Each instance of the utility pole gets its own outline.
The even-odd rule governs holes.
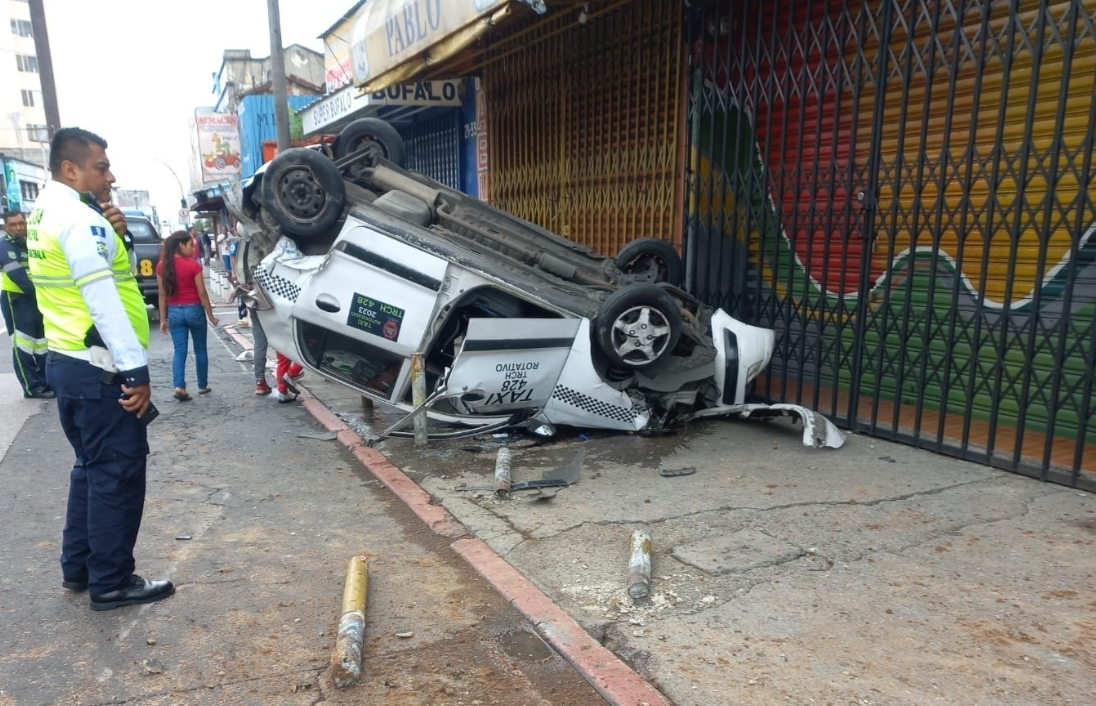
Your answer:
[[[45,15],[43,0],[29,0],[29,7],[36,54],[38,59],[39,75],[47,127],[47,135],[37,137],[48,143],[56,131],[61,128],[57,96]]]
[[[277,149],[280,153],[290,147],[290,137],[284,55],[280,23],[279,0],[267,0],[270,42],[271,46],[270,60],[277,145]]]

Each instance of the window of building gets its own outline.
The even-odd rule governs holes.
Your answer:
[[[46,125],[34,124],[28,124],[26,128],[28,140],[34,142],[49,142],[49,137],[48,130]]]
[[[21,192],[23,201],[35,201],[39,192],[39,187],[37,183],[20,180]]]
[[[18,36],[25,37],[33,37],[33,31],[31,22],[27,20],[23,20],[11,19],[11,25],[12,33]]]
[[[35,107],[34,91],[22,89],[24,90],[21,90],[23,106],[27,107]]]
[[[38,73],[38,64],[36,56],[16,54],[17,67],[20,72],[29,72]]]

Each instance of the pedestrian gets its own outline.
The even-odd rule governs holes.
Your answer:
[[[256,307],[249,305],[253,340],[253,361],[256,384],[255,394],[261,396],[271,394],[272,390],[266,379],[266,369],[268,349],[268,340]],[[297,398],[299,391],[292,382],[304,376],[303,367],[276,351],[277,364],[276,371],[276,382],[279,403],[289,403]],[[245,300],[241,291],[238,295],[240,301]]]
[[[126,230],[125,216],[109,202],[113,178],[103,138],[79,128],[62,128],[51,139],[49,163],[51,179],[39,194],[28,226],[29,272],[35,284],[49,350],[46,369],[48,384],[56,392],[61,426],[75,453],[61,553],[62,587],[74,591],[89,590],[91,609],[104,610],[161,600],[175,593],[171,581],[148,581],[135,574],[134,547],[142,520],[148,451],[146,425],[154,419],[148,364],[149,317],[119,234]]]
[[[188,338],[193,341],[199,395],[212,391],[208,384],[207,320],[215,327],[219,322],[213,311],[205,285],[201,265],[193,259],[194,242],[185,231],[176,231],[165,241],[162,256],[156,268],[159,287],[160,330],[165,335],[170,332],[174,349],[172,368],[174,395],[178,401],[188,401],[192,399],[187,391],[185,375],[188,350]]]
[[[55,398],[54,393],[49,388],[46,378],[46,363],[47,343],[44,332],[42,316],[37,307],[35,288],[28,275],[28,253],[26,241],[27,223],[24,215],[16,210],[3,213],[4,234],[0,241],[0,303],[4,310],[6,321],[10,320],[9,330],[13,346],[13,368],[22,387],[24,398]]]
[[[200,237],[201,245],[201,255],[204,265],[208,266],[210,265],[211,251],[211,234],[207,231],[203,231]]]
[[[202,249],[201,242],[196,229],[192,227],[187,231],[193,243],[194,247],[191,258],[200,263],[202,259]]]
[[[230,276],[231,272],[231,261],[228,252],[228,234],[223,231],[217,233],[216,238],[216,244],[219,257],[222,263],[225,274]]]

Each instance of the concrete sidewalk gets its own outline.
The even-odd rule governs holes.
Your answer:
[[[171,578],[179,590],[164,602],[101,613],[89,611],[86,596],[61,591],[58,558],[71,456],[51,403],[25,422],[0,467],[0,705],[93,704],[332,704],[570,706],[602,703],[595,691],[540,639],[527,621],[368,474],[340,444],[324,438],[324,431],[299,404],[282,405],[253,395],[253,378],[214,334],[209,337],[212,394],[182,404],[171,399],[169,340],[153,332],[154,399],[162,414],[150,429],[152,450],[145,518],[137,549],[138,571],[150,578]],[[333,689],[328,675],[347,559],[358,553],[371,557],[363,683],[345,690]]]
[[[693,425],[674,436],[657,438],[567,431],[549,444],[521,436],[440,442],[419,450],[408,441],[388,440],[377,447],[451,514],[680,706],[792,704],[980,704],[993,705],[1092,704],[1096,684],[1096,506],[1091,495],[867,437],[853,436],[841,451],[802,448],[799,429],[785,422],[756,423],[716,420]],[[549,501],[495,500],[489,491],[465,492],[468,487],[490,487],[495,451],[502,444],[514,450],[514,481],[534,479],[585,451],[582,481]],[[363,412],[358,395],[340,385],[309,379],[309,389],[366,438],[399,417],[391,408]],[[629,534],[642,525],[654,533],[654,578],[652,599],[635,603],[624,590]],[[694,475],[666,478],[658,470],[695,467]]]

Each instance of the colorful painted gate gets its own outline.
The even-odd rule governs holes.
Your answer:
[[[1096,217],[1093,154],[1096,120],[1096,0],[829,0],[736,1],[700,5],[692,12],[687,30],[690,48],[686,256],[689,287],[705,299],[779,333],[776,359],[758,394],[813,405],[854,429],[1060,482],[1096,488],[1093,387],[1096,332]]]

